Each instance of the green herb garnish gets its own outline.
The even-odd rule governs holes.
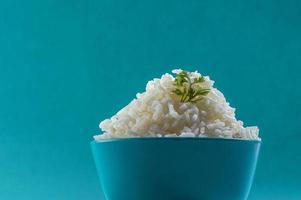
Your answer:
[[[190,74],[191,73],[186,71],[182,71],[176,75],[174,83],[175,88],[171,92],[179,96],[180,96],[180,101],[183,102],[196,102],[200,100],[210,92],[210,89],[202,87],[201,83],[205,82],[205,80],[203,76],[198,77],[196,78],[192,78]]]

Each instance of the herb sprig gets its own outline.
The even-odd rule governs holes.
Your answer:
[[[210,92],[210,89],[202,87],[201,83],[205,82],[205,80],[203,76],[201,76],[196,78],[192,78],[189,72],[183,70],[182,72],[177,73],[173,84],[175,87],[173,91],[172,89],[172,92],[180,97],[180,101],[183,102],[192,102],[194,103],[201,100],[205,96]]]

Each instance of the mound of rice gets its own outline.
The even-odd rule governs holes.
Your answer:
[[[188,102],[180,102],[179,97],[172,93],[174,86],[173,84],[175,79],[171,74],[164,74],[160,79],[156,78],[148,82],[144,93],[138,93],[136,96],[137,98],[133,100],[116,114],[109,119],[106,119],[100,123],[100,127],[104,133],[94,136],[94,140],[101,140],[115,138],[140,137],[209,137],[232,138],[252,140],[261,140],[258,136],[259,130],[256,126],[248,127],[244,127],[242,121],[236,119],[235,114],[235,109],[231,107],[221,92],[217,89],[213,87],[214,82],[208,76],[204,76],[205,80],[202,84],[206,88],[210,88],[210,92],[199,101],[194,103]],[[189,76],[196,77],[202,76],[197,72],[192,72]],[[179,74],[182,70],[173,70],[173,73]]]

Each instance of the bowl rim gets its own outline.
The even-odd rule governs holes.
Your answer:
[[[111,142],[128,141],[132,141],[151,140],[166,140],[164,141],[173,140],[192,140],[197,141],[195,140],[202,141],[216,141],[235,142],[256,143],[262,144],[262,140],[260,138],[259,140],[251,139],[232,138],[228,138],[210,137],[127,137],[125,138],[114,138],[99,140],[95,140],[91,141],[91,144],[106,143]]]

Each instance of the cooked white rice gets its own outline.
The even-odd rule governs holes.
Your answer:
[[[208,76],[204,76],[205,80],[202,84],[205,88],[210,88],[210,93],[201,100],[195,103],[187,102],[180,102],[177,96],[172,94],[174,78],[171,74],[164,74],[160,79],[156,78],[148,82],[144,93],[138,93],[136,96],[137,98],[133,100],[116,114],[109,119],[105,119],[99,125],[103,132],[102,134],[94,136],[94,140],[101,140],[115,138],[138,137],[209,137],[232,138],[252,140],[261,140],[258,136],[259,130],[257,126],[247,127],[243,127],[243,122],[235,118],[235,109],[231,107],[221,92],[217,89],[213,87],[214,82]],[[190,74],[193,77],[199,77],[200,75],[197,71]],[[181,72],[181,70],[172,70],[176,74]]]

